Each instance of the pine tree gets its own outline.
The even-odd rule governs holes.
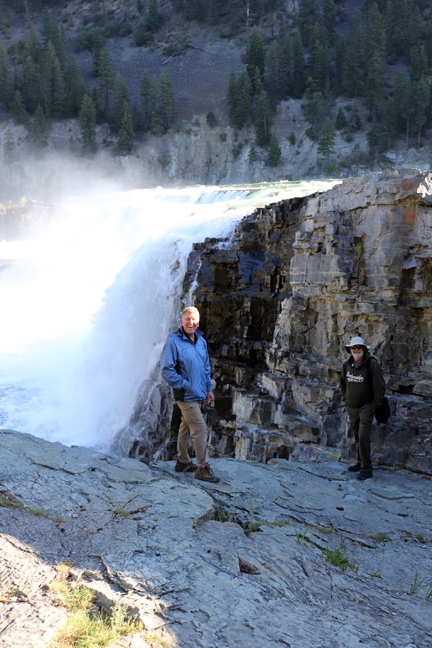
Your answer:
[[[313,26],[319,21],[318,12],[318,5],[316,0],[299,0],[298,13],[298,23],[302,40],[304,46],[308,48]]]
[[[27,114],[25,110],[23,101],[22,96],[19,90],[17,90],[14,95],[13,103],[12,104],[11,113],[13,117],[16,124],[25,124],[27,121]]]
[[[255,68],[255,73],[251,89],[252,94],[257,95],[259,95],[264,88],[263,86],[262,79],[260,71],[258,67]]]
[[[151,99],[152,109],[151,122],[150,127],[152,132],[157,133],[161,133],[164,131],[163,116],[163,112],[161,106],[162,102],[160,94],[160,86],[158,77],[154,75],[151,81]]]
[[[35,102],[36,80],[37,77],[36,66],[31,56],[27,56],[23,61],[22,68],[22,84],[24,95],[24,101],[26,109],[30,112],[33,112]]]
[[[209,5],[208,18],[210,22],[214,24],[217,23],[221,16],[221,5],[220,0],[210,0]]]
[[[331,51],[327,47],[325,34],[323,34],[321,28],[317,22],[310,38],[310,56],[308,64],[309,76],[316,80],[317,84],[316,90],[324,91],[330,78]]]
[[[149,0],[148,20],[147,23],[148,30],[152,33],[156,33],[159,29],[159,22],[158,7],[157,0]]]
[[[418,147],[420,147],[421,139],[421,134],[422,128],[428,120],[428,109],[430,98],[430,89],[425,78],[422,78],[414,84],[414,105],[413,110],[414,118],[414,122],[413,126],[414,130],[418,132]]]
[[[368,130],[366,135],[369,149],[372,155],[381,149],[382,143],[382,129],[378,122],[375,114],[374,114]]]
[[[393,81],[393,86],[391,94],[386,105],[386,131],[388,135],[388,139],[392,139],[402,132],[403,132],[406,126],[406,120],[405,109],[409,102],[409,95],[411,92],[411,87],[410,80],[401,68],[395,74]]]
[[[69,54],[67,60],[66,67],[65,80],[66,84],[68,113],[71,117],[79,114],[80,109],[86,90],[84,80],[81,74],[75,57],[71,54]]]
[[[276,135],[272,134],[270,141],[268,156],[267,160],[267,164],[270,168],[274,168],[279,165],[281,154],[281,149],[278,142]]]
[[[246,68],[252,82],[255,74],[255,68],[258,67],[262,77],[264,76],[265,62],[265,57],[263,43],[256,25],[255,24],[250,36],[249,49],[246,60]]]
[[[292,62],[293,56],[291,40],[287,34],[283,34],[280,41],[280,56],[281,54],[279,69],[280,69],[281,95],[283,99],[286,99],[292,91]]]
[[[5,47],[2,41],[0,39],[0,102],[4,104],[6,107],[10,107],[12,87],[10,79],[10,70],[8,60],[8,55]]]
[[[5,135],[3,142],[3,150],[4,160],[6,164],[10,164],[12,162],[14,155],[16,145],[15,144],[12,133],[11,133],[10,129],[7,129]]]
[[[64,76],[59,58],[56,55],[51,62],[52,86],[52,115],[59,117],[64,116],[66,111],[66,100],[67,102],[66,89],[64,80]]]
[[[109,103],[110,97],[110,93],[113,87],[114,77],[114,69],[110,55],[107,49],[105,47],[101,53],[99,68],[99,91],[101,95],[103,103],[103,109],[106,116],[108,116],[110,108]]]
[[[347,49],[343,71],[343,84],[349,96],[356,97],[362,94],[363,88],[364,55],[363,44],[363,34],[362,19],[360,13],[356,11],[348,49]]]
[[[268,89],[269,94],[273,100],[280,99],[283,95],[283,79],[284,73],[282,69],[282,55],[281,48],[276,40],[271,43],[266,55],[266,86]]]
[[[236,122],[238,97],[237,82],[235,74],[232,70],[229,77],[226,98],[226,100],[229,107],[229,119],[231,124],[234,126]]]
[[[101,54],[105,39],[101,29],[98,25],[94,28],[94,32],[92,48],[93,61],[92,68],[92,73],[94,77],[98,77],[100,73]]]
[[[432,23],[429,23],[426,28],[425,33],[425,45],[424,45],[429,67],[431,67],[432,65]]]
[[[81,133],[84,145],[84,153],[93,153],[96,149],[96,109],[91,98],[86,94],[83,99],[79,115]]]
[[[292,76],[293,94],[294,98],[301,98],[305,89],[305,80],[304,71],[306,66],[303,47],[300,35],[297,30],[294,35],[293,51]]]
[[[320,92],[307,91],[307,102],[304,109],[304,118],[311,126],[306,132],[307,136],[316,140],[317,134],[324,119],[325,115],[323,94]]]
[[[159,93],[160,101],[159,108],[162,113],[162,119],[164,130],[167,131],[172,124],[175,112],[175,95],[173,85],[168,70],[165,68],[160,76],[159,83]]]
[[[27,48],[32,59],[36,64],[39,60],[39,56],[41,47],[39,38],[35,28],[32,23],[30,26],[30,32],[29,41],[27,45]]]
[[[412,82],[415,83],[419,81],[422,77],[427,75],[429,71],[429,67],[427,57],[424,46],[418,46],[418,45],[410,49],[410,58],[411,70],[410,77]]]
[[[255,113],[256,141],[259,146],[264,146],[268,143],[270,136],[270,131],[272,111],[271,105],[266,91],[264,89],[256,99]]]
[[[340,107],[337,114],[335,126],[337,130],[341,130],[343,128],[347,125],[347,122],[345,114],[342,108]]]
[[[368,19],[365,36],[365,45],[364,49],[366,61],[368,61],[374,57],[381,58],[384,52],[386,36],[384,22],[381,14],[375,1],[373,2]]]
[[[370,118],[377,110],[379,98],[380,97],[383,84],[384,71],[380,63],[380,57],[377,51],[370,60],[369,58],[367,65],[367,74],[364,87],[365,100],[365,104],[369,111]]]
[[[235,124],[238,128],[243,128],[249,120],[252,104],[252,84],[249,75],[246,71],[243,71],[239,79],[238,86],[238,95]]]
[[[216,124],[216,119],[215,115],[213,111],[209,111],[206,116],[206,122],[210,128],[214,128],[214,127]]]
[[[133,121],[130,109],[129,102],[125,100],[123,106],[123,113],[119,135],[119,147],[122,154],[125,154],[131,151],[133,147],[134,136],[135,136],[133,125]]]
[[[119,130],[122,124],[124,109],[124,100],[129,104],[129,94],[126,85],[120,72],[118,72],[115,77],[113,87],[112,105],[111,116],[111,121],[116,129]]]
[[[52,15],[47,6],[45,7],[42,18],[41,34],[42,38],[43,48],[46,49],[50,41],[54,47],[58,37],[58,30],[57,23],[55,19]]]
[[[334,60],[335,70],[335,88],[336,94],[342,93],[343,83],[343,71],[346,53],[346,49],[344,37],[340,34],[337,41]]]
[[[48,142],[49,122],[42,109],[39,103],[35,111],[33,119],[28,128],[29,128],[30,139],[36,148],[43,148],[47,146]]]
[[[146,132],[150,127],[152,114],[151,89],[151,82],[150,77],[147,71],[148,70],[144,70],[141,76],[140,83],[140,88],[139,92],[141,100],[143,121],[143,127]]]
[[[409,50],[423,40],[423,30],[424,22],[418,6],[414,4],[410,8],[410,20],[408,26],[408,30],[404,29],[407,31],[406,46],[405,53],[408,54]]]
[[[253,165],[258,159],[258,153],[257,151],[255,142],[252,142],[249,149],[248,158],[249,164]]]
[[[334,154],[335,152],[334,148],[336,133],[333,123],[329,117],[327,117],[324,122],[321,131],[317,151],[320,156],[327,159],[327,169],[329,169],[330,164],[329,162],[330,154]]]
[[[337,37],[336,24],[336,10],[334,0],[323,0],[323,19],[324,25],[327,35],[328,40],[327,45],[332,48],[335,45]]]

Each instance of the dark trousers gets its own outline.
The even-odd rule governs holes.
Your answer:
[[[363,470],[372,471],[370,452],[371,431],[374,414],[371,403],[364,407],[360,409],[353,409],[347,406],[347,411],[350,421],[356,445],[357,455],[357,460]]]

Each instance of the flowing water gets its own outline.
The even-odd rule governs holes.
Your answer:
[[[108,450],[118,431],[128,424],[140,384],[154,376],[166,336],[179,324],[180,296],[188,255],[194,243],[209,237],[230,237],[240,219],[258,207],[286,198],[328,189],[335,182],[316,181],[232,187],[200,187],[172,190],[142,190],[69,199],[62,207],[62,215],[31,239],[9,242],[0,240],[0,428],[27,432],[46,439]]]

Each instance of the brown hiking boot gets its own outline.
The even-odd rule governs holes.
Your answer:
[[[208,464],[203,468],[199,468],[197,469],[195,474],[195,478],[200,480],[214,483],[218,483],[220,480],[219,478],[215,476],[209,465]]]
[[[197,465],[190,461],[186,464],[181,462],[177,460],[175,467],[175,471],[178,472],[195,472],[197,469]]]

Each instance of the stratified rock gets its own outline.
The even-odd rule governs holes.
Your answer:
[[[63,609],[55,605],[55,595],[50,587],[58,562],[69,561],[74,578],[95,592],[96,604],[108,610],[118,602],[143,623],[145,632],[117,642],[115,648],[145,648],[147,639],[156,633],[172,648],[196,646],[211,648],[255,647],[338,648],[370,646],[429,648],[432,626],[428,593],[432,587],[431,528],[432,488],[430,480],[406,471],[377,469],[372,480],[361,484],[326,452],[318,450],[313,464],[276,459],[267,464],[229,459],[212,459],[212,466],[222,481],[216,485],[197,481],[191,474],[175,474],[174,462],[158,463],[152,469],[137,460],[108,457],[83,448],[69,448],[24,434],[0,430],[0,555],[1,594],[0,599],[0,648],[44,648],[66,618]],[[346,560],[345,571],[333,563],[338,556]]]
[[[190,258],[185,291],[197,280],[196,300],[210,352],[215,384],[215,407],[208,410],[214,456],[227,455],[265,462],[274,457],[290,457],[296,442],[340,447],[346,457],[353,454],[352,440],[348,435],[347,413],[341,404],[338,381],[343,361],[347,358],[344,346],[352,335],[361,335],[372,347],[372,353],[381,362],[385,374],[392,416],[388,424],[379,426],[374,434],[373,462],[432,473],[431,449],[432,357],[432,176],[407,169],[349,179],[323,194],[288,200],[257,210],[239,224],[234,240],[221,246],[214,239],[195,246]]]

